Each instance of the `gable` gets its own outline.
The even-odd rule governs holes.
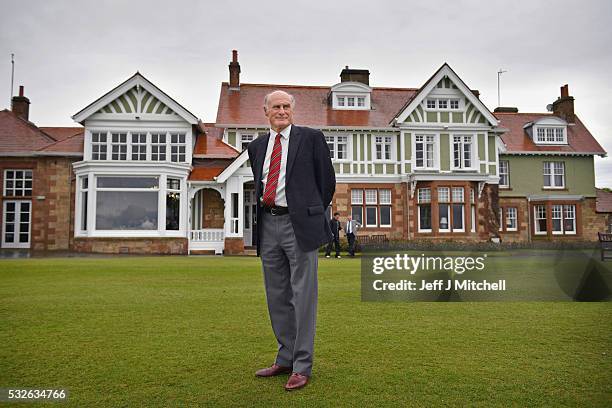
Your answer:
[[[151,114],[174,115],[178,116],[172,109],[144,88],[138,85],[136,85],[125,93],[98,110],[97,113],[106,113],[110,114],[117,113],[142,113]]]
[[[126,119],[175,120],[183,120],[193,125],[198,123],[198,118],[148,80],[138,72],[130,78],[90,104],[72,117],[76,121],[81,123],[90,118],[118,117]]]
[[[495,117],[448,65],[444,64],[421,88],[417,94],[409,101],[404,106],[396,116],[395,123],[407,122],[412,123],[445,123],[482,124],[497,127],[499,123]],[[454,110],[450,105],[450,100],[457,101],[458,107]],[[429,108],[428,99],[436,103],[435,108]],[[446,101],[443,108],[438,108],[437,101]]]

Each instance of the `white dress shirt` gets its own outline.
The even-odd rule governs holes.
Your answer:
[[[289,138],[291,130],[291,125],[289,125],[280,132],[281,136],[280,141],[282,149],[280,169],[275,199],[275,205],[280,206],[287,207],[287,204],[285,192],[286,170],[289,142]],[[277,133],[274,130],[270,129],[270,135],[267,146],[266,154],[263,167],[262,178],[263,187],[262,196],[265,191],[265,188],[269,171],[271,157]]]

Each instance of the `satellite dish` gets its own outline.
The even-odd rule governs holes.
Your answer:
[[[546,107],[546,108],[548,112],[552,112],[553,110],[553,106],[552,104],[548,104]]]

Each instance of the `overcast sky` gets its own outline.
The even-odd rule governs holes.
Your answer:
[[[221,81],[228,81],[228,66],[232,49],[238,49],[242,82],[317,85],[332,85],[339,82],[339,73],[344,66],[370,69],[370,86],[419,87],[446,61],[471,88],[480,90],[482,100],[492,111],[497,105],[497,71],[501,68],[509,71],[502,76],[502,106],[517,106],[522,112],[540,112],[559,95],[561,85],[568,83],[577,114],[607,151],[612,154],[612,123],[610,117],[612,86],[612,1],[536,1],[524,2],[460,0],[448,1],[263,1],[89,1],[2,1],[0,24],[0,108],[9,107],[10,93],[11,53],[15,53],[15,91],[23,84],[31,101],[30,119],[40,126],[73,126],[72,115],[138,71],[204,121],[214,122]],[[597,187],[612,186],[612,159],[596,158]]]

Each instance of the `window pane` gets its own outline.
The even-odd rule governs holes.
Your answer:
[[[391,204],[391,190],[389,189],[382,189],[380,190],[379,191],[379,196],[380,204]]]
[[[419,205],[419,228],[423,230],[430,230],[431,228],[431,205]]]
[[[354,189],[352,190],[351,191],[351,203],[354,204],[363,204],[363,190],[359,189]]]
[[[96,229],[101,230],[156,230],[158,225],[158,192],[109,191],[98,191],[96,199]]]
[[[148,188],[150,189],[158,187],[159,183],[158,177],[97,177],[97,184],[98,188]]]
[[[441,202],[449,202],[450,200],[450,189],[447,187],[439,187],[438,190],[438,201]]]
[[[180,193],[171,192],[167,193],[166,200],[166,230],[179,230],[180,220]]]
[[[380,225],[383,226],[387,226],[391,225],[391,207],[389,206],[381,206],[380,209]]]
[[[366,204],[376,204],[377,202],[377,190],[371,189],[367,189],[366,192]]]
[[[418,203],[427,203],[431,201],[431,189],[429,188],[421,188],[419,189],[418,190]]]
[[[453,230],[463,230],[464,228],[464,223],[463,214],[464,216],[463,207],[464,209],[463,204],[454,204],[452,205],[453,217]]]
[[[376,226],[377,224],[377,208],[375,207],[366,207],[366,226]]]
[[[449,230],[449,205],[447,204],[439,204],[439,229],[442,230]]]
[[[363,224],[362,209],[364,207],[360,206],[352,206],[352,210],[351,215],[352,213],[352,219],[360,223],[361,224]]]

